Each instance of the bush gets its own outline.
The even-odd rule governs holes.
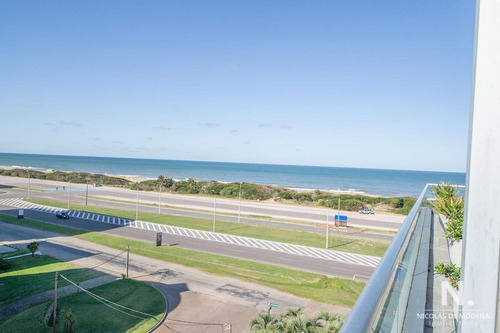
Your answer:
[[[342,200],[341,198],[341,204],[340,206],[341,210],[352,211],[357,211],[364,208],[364,203],[356,199],[352,199]]]
[[[456,240],[461,240],[463,235],[463,218],[455,220],[451,220],[446,223],[445,232],[445,236],[448,238]]]
[[[449,279],[451,285],[458,291],[459,287],[459,283],[461,275],[461,269],[455,266],[454,264],[446,265],[443,263],[439,263],[435,265],[435,272],[440,275],[444,275],[445,277]]]
[[[277,194],[277,198],[285,199],[289,200],[293,199],[293,194],[291,192],[287,191],[281,191]]]
[[[12,263],[6,260],[2,259],[0,259],[0,270],[6,270],[11,268],[12,267]]]

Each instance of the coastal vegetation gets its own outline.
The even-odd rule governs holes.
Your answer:
[[[126,187],[130,186],[131,181],[120,177],[116,177],[100,174],[95,174],[80,172],[45,171],[18,169],[0,169],[0,175],[5,176],[19,177],[66,182],[69,182],[77,184],[84,184],[88,183],[91,184],[98,183],[109,186]]]
[[[330,278],[324,275],[302,271],[218,255],[179,248],[172,246],[164,246],[158,247],[152,241],[151,243],[109,235],[97,232],[89,232],[74,228],[27,219],[19,220],[13,216],[0,214],[0,220],[9,223],[59,233],[120,250],[125,250],[129,244],[132,253],[201,270],[208,273],[222,276],[226,276],[271,287],[300,297],[334,305],[352,307],[363,290],[365,283],[348,279],[336,278]]]
[[[394,197],[388,198],[375,196],[355,194],[334,194],[327,191],[316,190],[312,191],[298,191],[271,185],[263,185],[251,183],[223,183],[215,181],[197,181],[192,178],[177,181],[161,174],[157,179],[153,179],[134,182],[124,178],[105,175],[77,172],[64,172],[58,171],[46,172],[31,170],[28,174],[32,178],[84,184],[88,183],[93,184],[98,183],[103,185],[126,188],[143,191],[167,191],[171,193],[194,195],[214,195],[220,197],[237,199],[241,196],[242,200],[270,201],[293,204],[337,208],[340,196],[340,209],[344,211],[357,211],[364,208],[370,208],[381,211],[407,215],[415,203],[416,199],[412,197]],[[27,178],[28,171],[21,169],[0,169],[0,175],[6,176],[23,177]]]
[[[267,240],[301,245],[321,248],[325,248],[325,235],[324,231],[320,233],[316,232],[293,229],[289,229],[273,227],[262,225],[244,224],[231,222],[217,221],[217,232],[226,234]],[[377,256],[383,256],[389,244],[389,241],[344,235],[339,234],[332,230],[329,236],[329,249],[346,252]],[[141,221],[151,222],[161,224],[206,231],[212,231],[213,225],[212,220],[187,217],[180,216],[141,212],[139,215]],[[135,219],[135,211],[129,211],[93,206],[83,206],[73,204],[70,208],[80,211],[129,219]],[[66,208],[68,204],[56,201],[41,199],[30,199],[26,201],[38,204],[55,207]]]

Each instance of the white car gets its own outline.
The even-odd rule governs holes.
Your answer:
[[[364,209],[358,211],[358,213],[363,214],[373,214],[375,213],[371,210],[373,209],[368,208],[364,208]]]

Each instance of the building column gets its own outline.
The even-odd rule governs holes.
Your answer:
[[[463,248],[462,271],[462,284],[460,292],[460,305],[459,332],[500,332],[500,328],[498,320],[499,296],[500,244],[500,18],[500,0],[477,0],[475,50],[472,101],[469,138]]]

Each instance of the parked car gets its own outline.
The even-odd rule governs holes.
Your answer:
[[[100,187],[103,185],[99,183],[94,183],[93,186],[96,187]]]
[[[373,214],[375,213],[371,210],[373,209],[368,208],[364,208],[364,209],[358,211],[358,213],[363,214]]]
[[[56,217],[60,219],[68,219],[70,218],[68,214],[66,213],[68,212],[58,212],[57,214],[56,212]]]

